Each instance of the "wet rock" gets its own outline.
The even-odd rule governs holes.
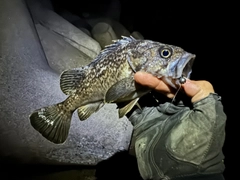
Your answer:
[[[78,118],[76,113],[74,113],[71,124],[70,133],[66,142],[61,145],[54,144],[48,141],[32,128],[29,121],[29,114],[36,109],[56,103],[65,99],[66,97],[61,91],[59,85],[59,74],[55,73],[49,66],[29,11],[24,1],[14,0],[2,0],[0,3],[0,45],[1,49],[0,60],[0,75],[1,79],[0,84],[0,142],[1,146],[0,151],[0,163],[21,163],[65,164],[80,164],[93,165],[111,156],[120,150],[128,148],[132,129],[132,127],[126,117],[119,119],[115,104],[108,104],[88,119],[82,122]]]

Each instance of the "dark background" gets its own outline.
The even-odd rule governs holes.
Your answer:
[[[121,14],[120,21],[130,32],[135,31],[139,31],[145,37],[143,38],[179,46],[192,53],[196,54],[196,57],[191,78],[195,80],[207,80],[212,83],[216,92],[221,95],[225,113],[227,114],[226,139],[223,149],[225,156],[225,161],[226,169],[224,173],[225,178],[229,179],[234,176],[234,168],[230,161],[238,157],[234,152],[234,138],[235,131],[233,130],[234,124],[233,106],[234,100],[234,86],[230,85],[233,80],[234,76],[233,66],[235,66],[231,57],[234,53],[232,43],[227,41],[232,38],[232,24],[233,18],[230,14],[234,10],[229,7],[230,2],[223,1],[215,3],[214,2],[208,3],[205,1],[198,2],[194,1],[184,2],[180,1],[156,1],[152,0],[142,1],[133,1],[121,0]],[[60,1],[52,0],[57,11],[63,7],[74,13],[81,15],[85,11],[102,14],[105,10],[110,0],[95,1],[89,0],[85,3],[76,0]]]

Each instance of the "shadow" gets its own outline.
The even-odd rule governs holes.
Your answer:
[[[96,171],[95,175],[97,179],[98,180],[123,180],[142,180],[142,179],[138,170],[137,161],[135,156],[130,155],[128,151],[122,151],[113,155],[113,156],[106,160],[102,161],[96,165]]]
[[[142,180],[142,179],[138,170],[137,161],[135,156],[130,155],[128,151],[122,151],[118,152],[109,158],[100,162],[94,166],[74,165],[60,164],[62,165],[52,164],[43,164],[39,163],[33,164],[25,164],[19,160],[14,158],[8,157],[9,158],[0,159],[0,172],[2,176],[8,179],[13,179],[36,180],[65,180],[70,179],[75,180],[88,180],[86,179],[95,180],[138,180]]]
[[[24,164],[18,163],[10,164],[2,164],[1,162],[0,166],[0,170],[1,176],[5,178],[6,180],[10,179],[14,179],[35,180],[66,180],[70,179],[75,180],[93,179],[95,175],[95,166],[72,165],[61,165],[33,164]]]

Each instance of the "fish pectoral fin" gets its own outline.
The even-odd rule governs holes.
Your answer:
[[[90,117],[93,113],[98,111],[104,104],[103,102],[95,102],[97,103],[93,103],[82,106],[77,109],[77,111],[79,118],[81,121],[85,120]]]
[[[131,78],[125,78],[119,81],[112,86],[107,92],[105,97],[105,101],[108,103],[114,102],[118,100],[119,99],[123,99],[135,91],[136,91],[135,82],[133,78],[133,77]]]
[[[74,69],[63,71],[60,77],[60,87],[64,94],[65,93],[66,95],[70,95],[76,92],[76,90],[81,84],[83,80],[86,76],[85,74],[85,70],[82,68],[76,68]]]
[[[118,114],[119,112],[119,118],[121,118],[125,115],[126,115],[136,104],[139,108],[138,103],[139,98],[137,98],[133,100],[123,107],[119,109]]]
[[[36,110],[30,115],[30,122],[34,129],[41,133],[43,137],[56,144],[59,144],[64,143],[67,138],[69,132],[72,113],[71,111],[66,111],[61,108],[63,106],[59,106],[59,104],[47,107]]]

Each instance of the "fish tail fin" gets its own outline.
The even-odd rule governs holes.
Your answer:
[[[38,131],[40,133],[47,139],[52,142],[56,144],[59,144],[64,143],[68,136],[72,116],[73,112],[69,110],[66,109],[62,103],[58,104],[36,110],[29,116],[31,125],[32,125],[34,129]]]

